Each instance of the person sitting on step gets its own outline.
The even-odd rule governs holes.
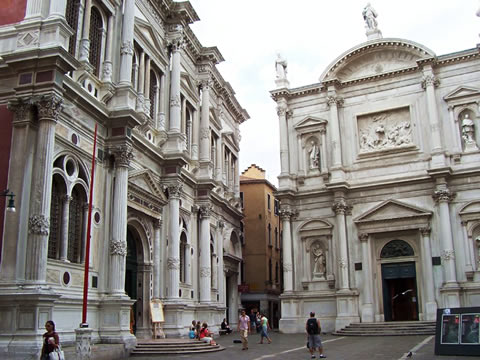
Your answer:
[[[221,324],[221,328],[226,334],[230,334],[232,331],[232,330],[228,324],[228,321],[227,323],[226,318],[224,318]]]
[[[209,325],[205,322],[204,322],[200,331],[200,340],[204,342],[208,343],[211,345],[216,345],[216,343],[213,339],[213,334],[209,331],[208,326]]]

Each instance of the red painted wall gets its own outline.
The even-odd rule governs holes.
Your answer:
[[[9,24],[16,23],[24,19],[25,15],[26,7],[27,0],[0,0],[0,25],[4,25]]]
[[[11,145],[12,129],[13,113],[9,111],[5,105],[1,105],[0,108],[0,192],[3,192],[7,187],[10,153]],[[1,259],[1,254],[3,239],[3,233],[4,221],[6,198],[4,197],[0,197],[0,257]]]

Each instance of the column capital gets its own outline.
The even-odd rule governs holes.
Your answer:
[[[351,212],[351,207],[348,205],[344,199],[339,199],[334,202],[332,206],[332,210],[334,211],[336,215],[343,214],[347,214],[350,210]]]
[[[283,116],[287,116],[287,113],[289,110],[287,105],[286,102],[281,102],[276,106],[277,114],[279,117]]]
[[[422,81],[421,84],[423,89],[425,89],[430,86],[437,87],[440,85],[440,81],[435,75],[431,74],[427,74],[422,77]]]
[[[70,202],[73,198],[72,196],[68,195],[64,195],[63,197],[63,201],[66,202]]]
[[[204,91],[209,91],[213,84],[213,80],[209,77],[210,78],[200,79],[198,82],[199,85],[203,92]]]
[[[170,47],[172,52],[177,52],[184,48],[186,43],[184,38],[183,35],[170,39],[170,40],[168,44]]]
[[[152,222],[153,224],[154,229],[160,229],[162,227],[162,223],[163,223],[162,219],[155,218]]]
[[[31,120],[32,112],[32,103],[31,99],[24,99],[18,98],[20,99],[15,99],[8,102],[7,106],[8,110],[9,110],[15,114],[15,117],[13,121],[14,125],[16,123],[27,122]]]
[[[430,235],[431,229],[431,227],[430,226],[427,226],[419,228],[420,233],[425,237]]]
[[[369,237],[369,234],[367,233],[361,233],[358,235],[359,241],[364,242],[368,241]]]
[[[296,215],[296,211],[288,207],[279,210],[279,215],[281,219],[282,220],[286,221],[285,220],[289,221],[292,217]]]
[[[175,183],[169,184],[167,186],[169,197],[169,198],[174,199],[180,199],[182,191],[183,185],[183,183],[179,182]]]
[[[130,161],[134,158],[132,145],[126,144],[124,145],[118,145],[111,149],[112,152],[115,156],[115,162],[117,166],[124,167],[128,167],[130,163]]]
[[[439,189],[441,190],[436,190],[433,195],[433,198],[435,202],[450,202],[455,198],[456,194],[447,189]]]
[[[336,96],[327,96],[327,103],[328,107],[335,106],[339,107],[343,106],[344,100],[343,98]]]
[[[28,226],[29,232],[30,234],[39,235],[49,235],[49,229],[50,225],[49,218],[41,214],[35,214],[30,217]]]
[[[127,254],[127,246],[126,242],[118,240],[113,240],[113,238],[110,242],[110,253],[111,255],[115,255],[126,256]]]
[[[58,96],[59,95],[53,94],[43,95],[33,100],[37,107],[39,120],[45,119],[52,120],[56,122],[61,111],[63,107],[62,102],[63,104],[63,99]]]
[[[205,205],[200,205],[199,208],[200,218],[203,219],[208,218],[211,216],[213,208],[211,204],[207,204]]]

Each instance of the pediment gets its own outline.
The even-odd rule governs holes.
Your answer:
[[[329,230],[333,228],[333,225],[326,221],[322,220],[309,220],[302,224],[299,230],[300,232],[311,231],[325,230],[327,229]]]
[[[460,215],[475,214],[480,214],[480,200],[476,200],[471,202],[470,202],[463,207],[460,211],[459,213]]]
[[[154,30],[147,21],[143,20],[137,16],[135,19],[135,27],[137,32],[152,49],[159,51],[165,47],[157,40],[161,37],[159,35],[155,34]]]
[[[198,100],[198,96],[197,85],[196,81],[186,72],[182,71],[181,74],[181,82],[183,86],[182,87],[183,89],[187,89],[188,91],[189,96],[193,99]]]
[[[434,57],[435,55],[432,51],[421,45],[409,41],[398,39],[381,39],[362,44],[346,52],[336,59],[324,72],[320,77],[320,81],[325,81],[335,79],[344,82],[367,78],[384,76],[386,74],[406,71],[404,70],[418,67],[417,61],[423,59]]]
[[[414,218],[429,217],[432,215],[432,212],[395,200],[387,200],[376,206],[363,214],[354,220],[355,223],[361,223],[383,221],[387,220],[391,221],[410,218]]]
[[[472,87],[464,86],[460,86],[445,96],[444,99],[445,101],[456,100],[464,98],[480,96],[480,89],[479,89]]]
[[[316,117],[314,117],[308,116],[295,125],[294,127],[297,131],[302,130],[307,130],[319,128],[326,125],[328,122],[327,120]]]
[[[158,201],[166,203],[168,200],[157,184],[150,170],[135,170],[129,173],[129,189],[134,190],[136,189],[141,191],[154,197]]]

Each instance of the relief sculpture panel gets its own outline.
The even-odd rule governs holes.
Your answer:
[[[413,140],[412,127],[409,107],[403,107],[374,113],[357,116],[358,133],[358,137],[360,154],[399,148],[410,147],[414,145]]]

